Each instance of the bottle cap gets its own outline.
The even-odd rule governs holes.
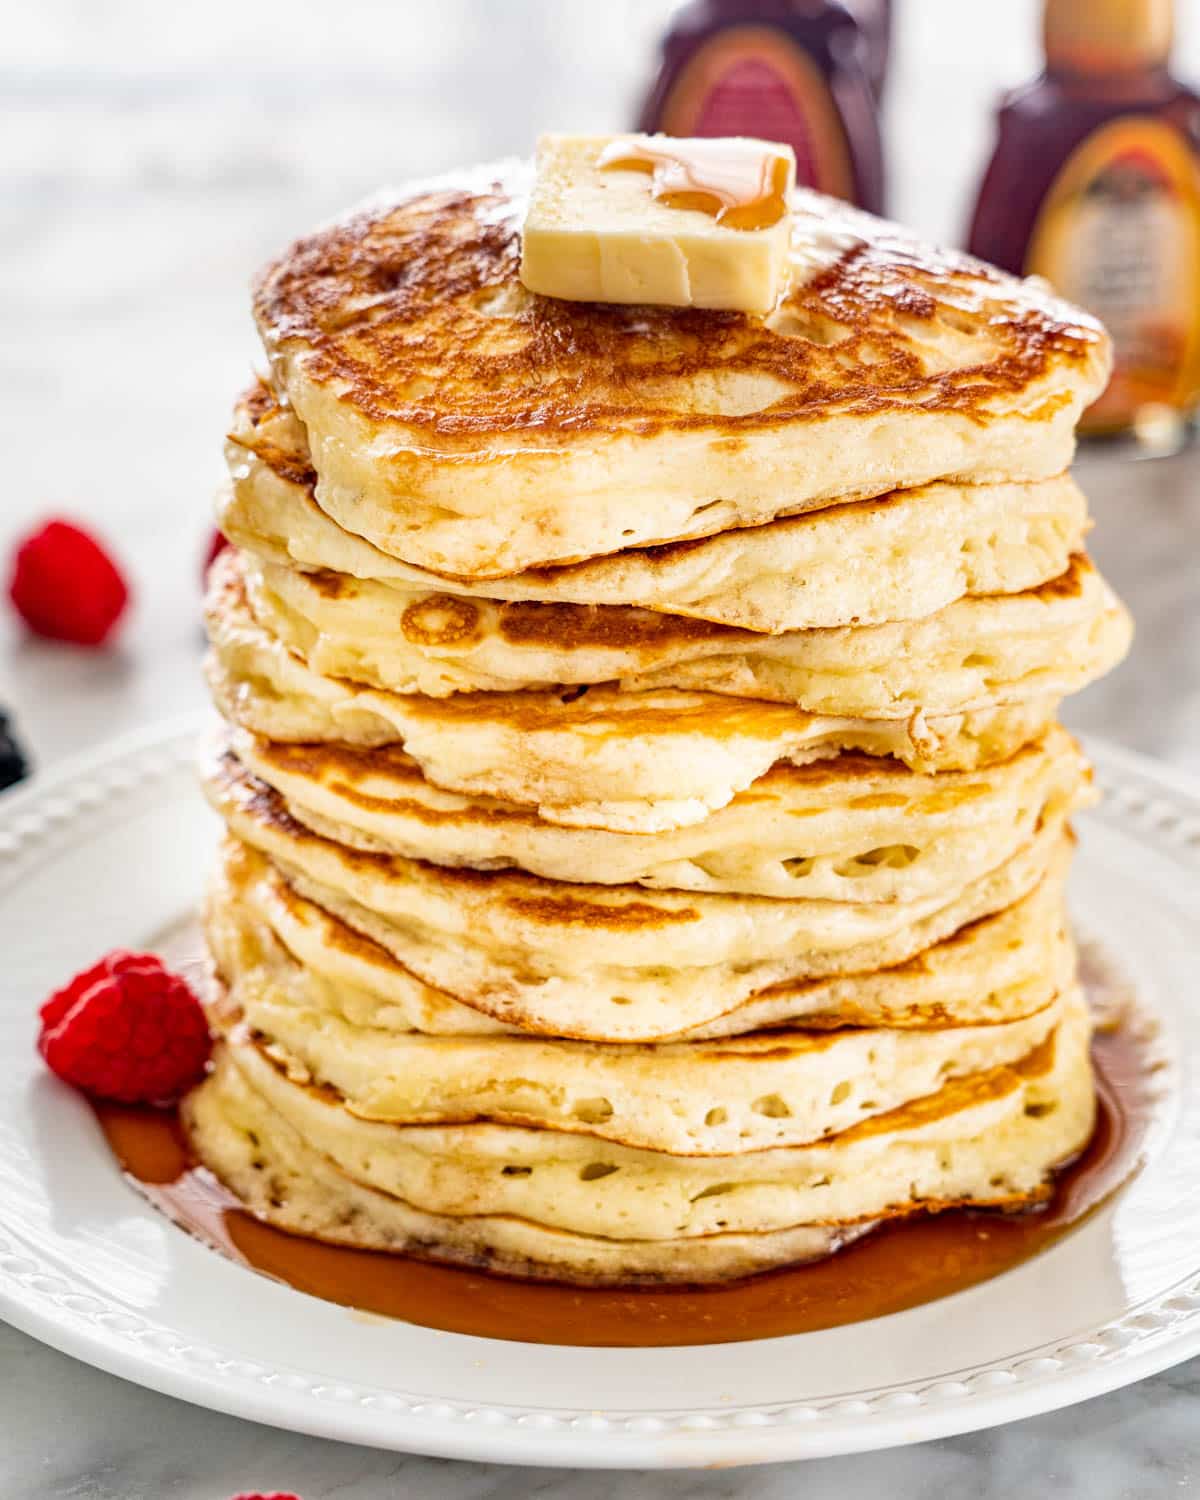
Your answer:
[[[1173,41],[1174,0],[1045,0],[1044,19],[1045,55],[1049,66],[1077,72],[1121,72],[1166,62]]]

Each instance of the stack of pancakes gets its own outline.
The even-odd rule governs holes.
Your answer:
[[[827,1253],[883,1219],[923,1209],[1036,1204],[1094,1126],[1088,1023],[1063,906],[1072,810],[1089,799],[1088,765],[1055,717],[1060,700],[1115,664],[1128,645],[1129,620],[1083,551],[1087,507],[1068,470],[1077,415],[1105,384],[1109,347],[1098,325],[1048,294],[813,194],[796,194],[794,286],[769,316],[576,304],[530,295],[516,275],[527,169],[509,163],[391,195],[295,244],[258,279],[254,308],[272,370],[236,407],[219,522],[234,545],[212,570],[210,684],[227,725],[206,766],[207,788],[229,831],[207,912],[221,1044],[213,1073],[184,1108],[196,1152],[260,1216],[303,1235],[577,1282],[714,1281]]]

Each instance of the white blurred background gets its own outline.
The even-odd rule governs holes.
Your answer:
[[[199,6],[151,0],[11,0],[0,16],[0,388],[5,466],[0,512],[0,566],[17,534],[51,511],[97,525],[133,578],[138,604],[116,651],[99,656],[25,640],[8,617],[0,624],[0,700],[12,706],[41,763],[86,742],[198,703],[199,570],[229,404],[257,357],[245,292],[251,270],[292,236],[386,181],[529,148],[541,128],[607,130],[629,125],[672,6],[665,0],[209,0]],[[886,130],[892,214],[935,236],[958,242],[989,144],[998,92],[1038,67],[1037,0],[900,0]],[[1179,69],[1200,75],[1198,0],[1180,0]]]

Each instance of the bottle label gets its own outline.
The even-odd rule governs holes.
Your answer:
[[[809,56],[784,33],[769,27],[730,27],[702,44],[685,64],[666,98],[658,128],[668,134],[683,137],[750,136],[789,144],[795,152],[798,182],[851,201],[855,195],[848,145],[840,116],[825,78]]]
[[[1200,168],[1186,140],[1169,124],[1144,116],[1124,116],[1097,130],[1068,158],[1044,200],[1027,254],[1026,271],[1046,277],[1065,297],[1086,307],[1105,323],[1114,340],[1115,364],[1111,384],[1086,415],[1085,425],[1093,430],[1127,426],[1140,408],[1156,404],[1187,409],[1200,393]]]

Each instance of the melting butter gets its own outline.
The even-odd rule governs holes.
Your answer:
[[[693,142],[655,136],[548,136],[539,140],[535,181],[522,234],[521,281],[534,293],[577,301],[720,309],[765,314],[774,308],[789,284],[791,215],[787,207],[795,169],[790,148],[742,138]]]

